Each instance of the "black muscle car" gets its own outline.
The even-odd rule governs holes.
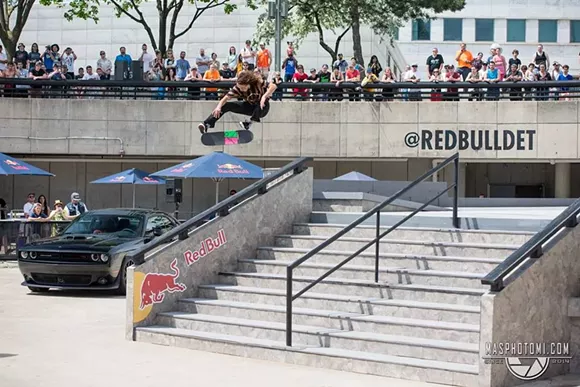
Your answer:
[[[37,240],[18,249],[18,264],[24,279],[23,286],[27,286],[32,292],[47,292],[50,288],[71,289],[94,289],[107,290],[116,289],[121,295],[126,293],[126,270],[135,262],[125,258],[126,254],[177,226],[179,222],[173,217],[163,212],[143,209],[106,209],[86,212],[77,218],[56,237]]]

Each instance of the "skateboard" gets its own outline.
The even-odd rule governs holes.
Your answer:
[[[201,139],[202,143],[207,146],[232,145],[250,143],[253,139],[253,133],[249,130],[229,130],[231,131],[217,132],[209,132],[202,134]]]

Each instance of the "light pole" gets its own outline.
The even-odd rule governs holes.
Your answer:
[[[287,0],[269,0],[268,7],[268,17],[275,20],[275,48],[274,63],[275,71],[281,71],[281,48],[282,42],[281,43],[282,36],[281,38],[282,19],[287,17],[288,9],[287,4]]]

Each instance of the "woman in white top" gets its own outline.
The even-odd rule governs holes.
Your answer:
[[[172,49],[168,49],[170,50],[167,50],[167,57],[165,60],[165,69],[167,70],[171,68],[175,69],[175,64],[176,60],[173,53]]]

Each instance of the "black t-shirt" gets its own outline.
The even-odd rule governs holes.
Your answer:
[[[319,79],[319,78],[318,74],[314,74],[316,75],[309,75],[307,79],[313,81],[315,81]]]
[[[28,54],[26,51],[22,51],[18,50],[15,53],[15,60],[14,58],[15,63],[23,63],[23,65],[26,65],[26,61],[28,60]]]
[[[521,65],[521,60],[519,58],[515,59],[516,58],[510,58],[508,63],[509,63],[510,68],[512,64],[516,64],[518,66],[518,70]]]
[[[234,74],[232,70],[228,69],[224,70],[224,69],[220,70],[219,69],[220,76],[225,79],[230,79],[234,77]]]
[[[439,69],[442,64],[444,64],[444,60],[441,54],[437,54],[437,56],[433,57],[433,55],[430,55],[427,59],[426,63],[429,67],[429,71],[430,73],[435,69]]]
[[[38,70],[34,69],[29,72],[33,75],[33,76],[38,77],[44,76],[46,73],[46,71],[42,69]],[[42,86],[33,85],[30,87],[35,88],[41,88]]]
[[[322,72],[322,71],[318,73],[318,77],[320,80],[320,82],[330,82],[331,76],[331,72],[327,71],[328,72]]]

